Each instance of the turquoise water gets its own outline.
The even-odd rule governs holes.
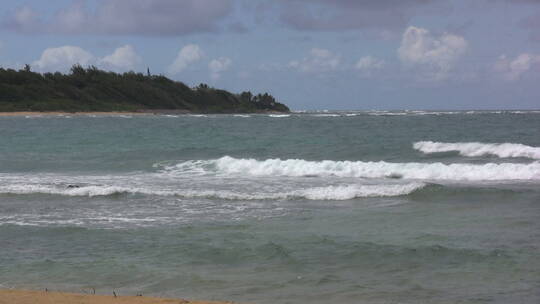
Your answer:
[[[2,287],[59,289],[78,292],[94,288],[100,293],[138,294],[258,303],[361,303],[539,303],[540,291],[540,112],[327,112],[280,115],[156,115],[0,117],[0,283]]]

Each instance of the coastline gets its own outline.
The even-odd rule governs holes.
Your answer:
[[[86,112],[75,112],[53,111],[40,112],[36,111],[28,111],[6,112],[0,112],[0,116],[48,116],[67,115],[84,116],[95,115],[99,116],[114,115],[147,115],[170,114],[191,114],[190,112],[182,111],[178,111],[174,112],[155,110],[157,111],[125,111],[127,112],[120,111],[102,112],[104,111]]]
[[[82,304],[158,304],[162,303],[173,304],[229,304],[234,302],[197,301],[192,301],[181,299],[161,298],[141,296],[122,296],[91,294],[66,293],[62,292],[44,291],[21,290],[15,289],[0,289],[0,304],[42,304],[40,303],[69,304],[75,303]]]
[[[245,112],[220,113],[204,112],[194,112],[183,110],[143,110],[139,111],[116,111],[106,112],[102,111],[88,112],[74,112],[52,111],[41,112],[35,111],[27,111],[5,112],[0,112],[0,117],[21,116],[58,116],[62,115],[75,116],[100,116],[123,115],[173,115],[196,114],[285,114],[290,112],[269,111],[253,112]]]

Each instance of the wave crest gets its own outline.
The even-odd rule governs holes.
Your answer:
[[[540,147],[533,147],[521,144],[509,143],[497,143],[463,142],[451,143],[427,141],[421,141],[413,144],[413,148],[427,154],[445,152],[452,152],[454,151],[459,152],[460,155],[470,157],[477,157],[487,155],[493,155],[502,158],[507,158],[518,157],[534,159],[540,159]]]
[[[0,194],[46,194],[66,196],[89,196],[87,197],[118,195],[119,194],[138,194],[164,196],[175,196],[185,198],[203,198],[233,200],[269,200],[292,199],[325,200],[346,200],[365,197],[381,197],[400,196],[409,194],[425,187],[424,183],[413,182],[415,183],[401,184],[361,185],[355,185],[333,186],[310,188],[281,193],[277,192],[269,193],[246,193],[224,190],[154,190],[139,188],[128,188],[112,186],[85,186],[74,188],[65,188],[49,185],[12,185],[0,187]]]
[[[476,164],[456,163],[452,164],[436,163],[391,163],[383,161],[374,162],[352,161],[311,161],[299,159],[290,159],[286,160],[276,159],[259,160],[253,159],[239,159],[226,156],[218,159],[203,161],[189,161],[166,167],[163,173],[170,174],[191,174],[195,172],[206,174],[211,174],[241,176],[278,176],[299,177],[314,176],[323,177],[327,176],[365,178],[397,178],[425,180],[477,181],[536,180],[540,180],[540,162],[534,162],[529,164],[511,163],[496,163]]]
[[[304,198],[312,200],[346,200],[363,197],[386,197],[407,195],[425,187],[427,185],[423,183],[409,183],[407,184],[381,185],[358,185],[336,186],[332,186],[312,188],[305,190],[297,191],[292,195],[300,198]]]

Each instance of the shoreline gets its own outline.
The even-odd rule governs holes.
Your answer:
[[[93,294],[86,294],[65,292],[49,291],[21,290],[17,289],[0,289],[0,304],[47,304],[51,303],[60,304],[71,304],[75,303],[82,304],[156,304],[164,303],[171,304],[230,304],[234,302],[199,301],[193,301],[182,299],[161,298],[141,296],[121,296]]]

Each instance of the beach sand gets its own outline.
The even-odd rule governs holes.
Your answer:
[[[99,295],[81,294],[45,291],[34,291],[22,290],[0,289],[0,304],[224,304],[233,302],[190,301],[181,299],[174,299],[158,298],[139,296],[127,296]]]

